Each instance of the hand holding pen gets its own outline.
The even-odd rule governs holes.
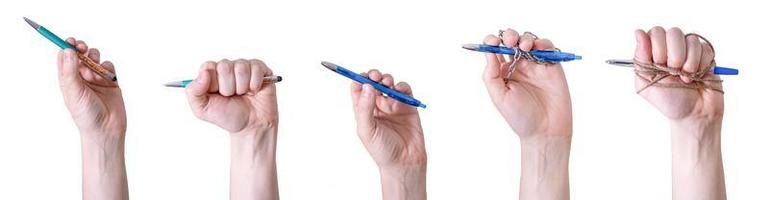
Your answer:
[[[354,81],[351,86],[351,93],[357,128],[358,136],[378,166],[381,176],[383,199],[400,199],[394,197],[407,197],[404,199],[426,199],[426,170],[427,156],[425,150],[423,133],[417,107],[406,104],[384,95],[370,84],[362,84]],[[375,68],[362,75],[362,76],[409,96],[413,96],[411,87],[405,82],[395,83],[393,76],[389,74],[383,74]]]
[[[483,73],[483,79],[492,101],[502,116],[519,137],[521,142],[521,188],[520,195],[521,199],[568,199],[569,194],[568,173],[568,163],[572,132],[572,110],[569,90],[564,72],[560,63],[546,64],[526,59],[519,61],[513,65],[513,56],[493,53],[486,53],[486,67]],[[502,32],[501,37],[490,35],[484,39],[484,45],[497,46],[502,45],[507,48],[517,48],[529,52],[540,50],[546,51],[556,49],[550,40],[538,38],[530,34],[519,35],[517,31],[510,28]],[[548,166],[543,169],[539,166]]]
[[[726,199],[726,194],[721,149],[721,130],[724,111],[724,95],[720,77],[709,71],[714,64],[715,50],[710,42],[695,34],[684,34],[681,29],[674,27],[666,30],[658,26],[647,31],[635,30],[635,38],[637,45],[635,51],[635,60],[642,63],[655,63],[680,74],[646,72],[641,66],[636,66],[635,91],[670,120],[672,160],[673,199]]]
[[[264,81],[265,77],[270,77],[274,73],[262,61],[255,59],[246,60],[240,59],[232,61],[224,59],[218,62],[207,61],[203,64],[196,79],[188,84],[186,90],[189,103],[194,115],[200,119],[216,125],[224,129],[230,133],[231,142],[230,199],[278,199],[278,192],[276,164],[275,156],[277,140],[278,114],[275,84]]]
[[[128,199],[128,193],[124,155],[124,147],[127,119],[121,90],[116,82],[106,79],[88,68],[78,55],[86,56],[90,60],[103,66],[109,71],[114,73],[115,69],[114,65],[108,61],[101,62],[100,52],[94,48],[89,48],[85,42],[69,38],[65,42],[74,48],[63,49],[59,52],[57,64],[60,88],[63,96],[65,104],[80,132],[83,168],[83,199]]]
[[[199,118],[217,125],[232,133],[243,131],[247,129],[266,128],[277,124],[278,117],[275,84],[265,83],[264,78],[272,75],[272,71],[262,61],[254,59],[248,60],[240,59],[233,61],[225,59],[218,62],[207,61],[201,67],[198,77],[188,85],[186,89],[189,102],[194,114]]]

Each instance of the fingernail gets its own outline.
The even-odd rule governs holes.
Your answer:
[[[368,84],[364,84],[363,87],[363,94],[366,96],[371,96],[372,94],[373,87],[372,86]]]

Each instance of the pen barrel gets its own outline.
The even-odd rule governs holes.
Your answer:
[[[531,54],[536,57],[545,60],[543,61],[554,62],[563,62],[581,59],[582,58],[573,54],[561,52],[560,51],[544,50],[534,50],[529,52]]]
[[[83,62],[85,66],[89,68],[101,76],[108,80],[115,81],[116,77],[113,73],[109,71],[105,68],[99,64],[87,57],[82,54],[78,53],[76,53],[79,59]]]
[[[48,30],[44,27],[40,26],[37,30],[39,33],[52,42],[58,46],[62,49],[66,49],[69,48],[74,49],[73,47],[56,35]]]
[[[738,75],[739,72],[738,69],[731,68],[725,67],[720,67],[716,66],[718,67],[714,67],[713,72],[714,74],[719,75]]]
[[[357,82],[364,84],[368,84],[380,91],[384,93],[388,96],[400,102],[417,107],[424,107],[421,102],[409,96],[391,88],[355,73],[342,67],[337,66],[335,71],[341,75],[345,76],[352,79]]]
[[[532,50],[528,52],[528,53],[538,58],[542,61],[553,62],[563,62],[582,59],[581,57],[573,54],[558,51],[546,50]],[[516,48],[512,48],[500,46],[484,45],[479,45],[478,51],[485,52],[500,54],[516,55],[518,52]]]

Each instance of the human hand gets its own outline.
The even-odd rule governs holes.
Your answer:
[[[65,41],[76,48],[77,52],[72,49],[65,49],[59,52],[58,59],[59,78],[60,88],[63,95],[65,104],[83,137],[97,137],[106,136],[116,138],[123,138],[126,130],[126,116],[122,94],[117,82],[105,79],[95,72],[88,69],[82,61],[78,58],[77,53],[82,53],[87,57],[100,64],[105,68],[114,73],[115,69],[114,65],[108,61],[100,63],[100,52],[94,48],[89,49],[85,42],[76,40],[73,38],[69,38]]]
[[[560,64],[541,64],[521,58],[521,60],[517,63],[510,79],[506,80],[513,57],[490,53],[486,53],[487,63],[483,78],[491,98],[497,109],[502,115],[513,130],[524,140],[537,136],[570,136],[572,132],[572,112],[569,91],[563,70]],[[502,38],[490,35],[485,38],[484,43],[488,45],[497,45],[501,43],[507,47],[517,47],[524,51],[537,50],[551,50],[555,48],[550,40],[537,38],[531,34],[519,35],[514,29],[507,29],[502,34]]]
[[[709,43],[700,42],[700,38],[695,35],[685,36],[680,29],[675,27],[670,29],[666,32],[662,27],[655,27],[646,32],[636,29],[635,34],[637,45],[635,57],[636,62],[651,63],[668,67],[680,72],[681,75],[671,75],[660,80],[658,84],[676,84],[693,86],[692,88],[672,87],[658,87],[653,85],[640,91],[640,95],[653,105],[672,121],[706,119],[721,119],[724,110],[723,93],[715,90],[697,86],[701,84],[706,84],[718,90],[722,90],[721,84],[698,83],[686,74],[692,74],[711,66],[714,59],[714,52]],[[638,73],[635,82],[637,91],[641,89],[656,76],[647,74]],[[718,76],[706,72],[703,78],[710,80],[721,80]]]
[[[394,99],[384,96],[370,85],[366,84],[362,85],[354,82],[351,89],[353,105],[357,124],[357,132],[364,145],[379,167],[381,177],[384,199],[426,199],[425,179],[427,158],[425,150],[423,134],[419,116],[416,108],[399,102]],[[363,76],[409,95],[413,95],[411,88],[406,82],[401,82],[395,85],[394,78],[389,74],[383,74],[376,70],[371,70]]]
[[[203,64],[200,70],[198,78],[187,86],[188,101],[195,116],[201,119],[212,123],[232,133],[247,131],[252,132],[257,129],[277,128],[278,116],[276,94],[276,86],[271,83],[263,83],[264,77],[272,75],[272,71],[262,61],[254,59],[250,60],[241,59],[233,61],[224,59],[217,63],[210,61]]]

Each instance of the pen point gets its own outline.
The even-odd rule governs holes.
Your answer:
[[[40,25],[33,21],[25,17],[22,18],[29,24],[29,25],[35,29],[37,29],[41,26]]]
[[[480,45],[476,44],[466,44],[461,47],[468,50],[478,50]]]
[[[336,71],[337,65],[334,64],[326,61],[322,61],[321,64],[322,65],[328,69],[334,71]]]

